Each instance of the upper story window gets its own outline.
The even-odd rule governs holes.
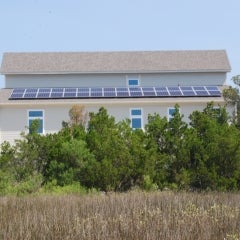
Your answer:
[[[128,79],[128,86],[131,86],[129,87],[134,86],[139,86],[139,79]]]
[[[38,133],[43,134],[44,130],[44,115],[43,110],[29,110],[28,113],[28,126],[30,127],[34,120],[38,120],[39,124],[37,131]]]
[[[134,129],[138,129],[142,128],[142,109],[138,108],[136,109],[132,109],[130,110],[131,126]]]

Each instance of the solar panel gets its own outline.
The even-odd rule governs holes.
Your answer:
[[[72,92],[76,93],[77,89],[78,88],[65,88],[65,92]]]
[[[50,93],[51,92],[51,88],[39,88],[38,92],[41,93]]]
[[[38,93],[36,97],[37,98],[49,98],[50,92],[49,93],[45,92],[41,92],[43,93]]]
[[[124,91],[128,92],[129,88],[125,87],[118,87],[117,86],[116,91]]]
[[[24,92],[23,98],[36,98],[37,93],[38,89],[34,88],[28,88],[30,89],[26,89],[25,94]]]
[[[208,91],[211,96],[221,96],[221,92],[219,90],[217,91]]]
[[[10,99],[16,99],[23,98],[23,93],[12,93],[10,97]]]
[[[49,98],[51,90],[50,88],[40,88],[38,89],[38,93],[36,97],[37,98]]]
[[[179,87],[167,87],[169,91],[180,91]]]
[[[25,91],[25,89],[13,89],[13,93],[24,93]]]
[[[90,96],[93,97],[102,97],[103,96],[103,92],[102,88],[91,88],[90,91]]]
[[[69,98],[73,98],[76,97],[77,93],[77,88],[65,88],[64,91],[63,97]]]
[[[103,88],[99,87],[87,88],[89,87],[71,88],[36,88],[17,88],[13,90],[10,96],[10,99],[36,99],[75,98],[103,98],[113,98],[117,97],[121,98],[138,97],[197,97],[205,97],[212,96],[217,97],[221,96],[221,92],[217,86],[171,86],[169,87],[115,87],[105,87]]]
[[[168,89],[170,96],[182,96],[182,93],[179,87],[168,87]]]
[[[163,96],[161,97],[168,96],[169,96],[169,93],[166,87],[155,87],[156,95],[159,96]]]
[[[64,90],[64,88],[52,88],[52,92],[63,92]]]
[[[129,92],[127,92],[121,91],[123,92],[120,91],[118,92],[117,93],[117,97],[129,97]]]
[[[182,92],[180,91],[169,91],[170,96],[182,96]]]
[[[140,87],[131,87],[129,88],[130,96],[136,96],[134,97],[142,96],[143,95],[142,90]]]
[[[116,90],[117,97],[129,97],[130,96],[129,93],[129,89],[126,87],[117,87]]]
[[[89,92],[78,92],[77,95],[77,97],[83,98],[86,97],[88,98],[89,96]]]
[[[23,97],[24,98],[36,98],[37,93],[25,93]]]
[[[64,97],[68,98],[72,98],[76,97],[76,92],[64,92]]]
[[[192,91],[184,90],[183,92],[182,90],[183,96],[195,96],[195,95],[194,91],[190,90]]]
[[[219,91],[218,87],[216,86],[206,86],[207,91],[208,90]]]
[[[90,89],[85,87],[81,88],[78,88],[77,91],[80,92],[89,92]]]
[[[192,87],[190,86],[180,86],[180,89],[183,91],[193,91]]]
[[[77,97],[84,98],[91,96],[89,95],[90,89],[85,87],[81,88],[78,88],[77,91]]]
[[[142,91],[144,96],[148,96],[153,97],[151,96],[156,96],[156,93],[153,87],[142,87]]]
[[[59,98],[63,97],[63,92],[51,92],[50,94],[50,98]]]
[[[158,91],[167,91],[167,88],[165,87],[155,87],[155,90]]]
[[[195,91],[197,96],[208,96],[209,95],[207,91],[205,90],[197,90],[199,91]]]
[[[115,88],[111,87],[107,88],[103,88],[103,96],[106,97],[115,97],[116,95],[116,93]]]
[[[30,89],[26,89],[25,93],[37,93],[38,89],[36,88],[28,88]]]
[[[205,90],[205,87],[203,86],[193,86],[193,89],[197,91],[199,90],[203,91],[201,90]]]

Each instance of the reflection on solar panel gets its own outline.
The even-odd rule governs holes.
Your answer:
[[[78,98],[125,98],[148,97],[205,97],[212,96],[217,97],[221,96],[221,92],[217,86],[178,86],[176,87],[172,86],[170,87],[110,87],[106,87],[102,88],[98,87],[88,88],[89,87],[71,88],[17,88],[13,90],[9,99],[45,99]]]

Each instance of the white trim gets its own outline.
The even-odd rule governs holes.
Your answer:
[[[140,117],[141,121],[141,128],[138,129],[144,129],[143,114],[143,108],[135,107],[137,108],[130,108],[129,111],[130,118],[131,124],[131,128],[132,126],[132,119],[139,119]],[[141,111],[141,115],[132,115],[132,110],[139,110]],[[135,129],[134,127],[133,129]]]

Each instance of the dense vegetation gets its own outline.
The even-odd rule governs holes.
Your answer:
[[[42,135],[37,134],[38,122],[34,121],[27,134],[23,133],[21,138],[13,146],[6,142],[1,145],[0,166],[0,194],[14,193],[35,192],[41,189],[45,190],[54,188],[71,186],[83,189],[95,189],[103,191],[124,191],[138,188],[146,190],[161,189],[212,190],[240,190],[240,130],[236,124],[232,123],[224,107],[214,108],[213,103],[209,103],[203,111],[194,111],[191,115],[189,124],[185,123],[177,105],[173,120],[168,122],[166,118],[157,114],[149,115],[147,124],[144,131],[139,129],[135,130],[131,129],[129,119],[117,123],[113,117],[108,115],[106,109],[100,108],[98,112],[86,114],[82,106],[73,106],[69,113],[70,117],[69,122],[63,122],[63,127],[58,133]]]
[[[240,239],[240,209],[239,205],[240,199],[240,195],[232,193],[188,193],[184,192],[158,191],[148,193],[133,191],[135,192],[121,193],[99,194],[54,196],[50,195],[20,197],[0,197],[0,239],[9,239],[13,240],[22,239],[26,240],[35,239],[67,239],[76,240],[80,239],[85,240],[104,239],[108,240],[149,239],[159,239],[170,240],[174,239],[195,240],[235,240]]]

